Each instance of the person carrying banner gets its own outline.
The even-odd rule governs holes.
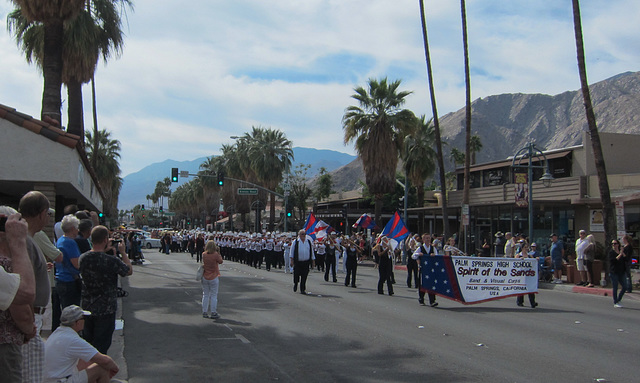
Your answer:
[[[530,252],[528,243],[524,242],[521,247],[519,253],[515,254],[515,258],[535,258],[534,252]],[[532,308],[539,306],[535,299],[535,293],[529,293],[528,296],[531,307]],[[517,306],[524,307],[524,296],[520,294],[517,298]]]
[[[431,256],[435,256],[435,247],[431,243],[431,238],[430,234],[426,233],[422,235],[422,243],[416,250],[412,255],[412,258],[416,260],[422,259],[422,257]],[[436,295],[432,293],[428,293],[429,303],[430,307],[435,307],[439,305],[436,301]],[[418,286],[419,298],[419,302],[421,305],[425,305],[424,297],[425,295],[425,290],[423,290],[421,286]],[[418,261],[419,265],[421,266],[422,262]],[[419,273],[422,275],[422,272]]]
[[[298,233],[298,237],[291,245],[290,260],[293,265],[294,281],[293,291],[297,292],[298,283],[300,283],[300,293],[306,295],[306,281],[309,273],[309,269],[314,267],[315,257],[313,249],[313,245],[311,239],[307,237],[304,229],[301,229]]]

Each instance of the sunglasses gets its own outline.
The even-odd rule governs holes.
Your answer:
[[[618,242],[612,242],[612,245],[620,245],[620,243]]]

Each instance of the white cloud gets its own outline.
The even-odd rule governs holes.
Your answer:
[[[185,160],[218,153],[221,144],[233,142],[229,137],[247,132],[253,124],[282,129],[296,146],[327,148],[353,153],[353,148],[343,146],[341,119],[355,86],[364,85],[368,77],[402,78],[403,89],[415,91],[407,100],[407,106],[419,114],[431,115],[418,4],[415,0],[237,0],[202,0],[189,2],[137,0],[127,18],[125,47],[122,57],[99,67],[96,77],[99,123],[122,142],[122,166],[124,175],[166,158]],[[472,99],[503,93],[558,93],[579,88],[576,62],[571,3],[554,0],[467,0]],[[582,2],[582,12],[589,79],[593,83],[625,71],[640,71],[639,4],[634,0],[613,0],[604,5],[600,2]],[[440,116],[463,107],[465,98],[461,28],[459,2],[425,0],[437,101]],[[42,81],[39,71],[25,62],[4,24],[11,2],[0,3],[0,68],[4,74],[0,89],[0,102],[32,115],[39,116]],[[90,87],[85,87],[85,116],[87,129],[91,127]]]

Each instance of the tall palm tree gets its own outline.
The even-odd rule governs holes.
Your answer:
[[[91,132],[86,132],[86,139],[89,144],[87,155],[90,162],[95,161],[98,165],[94,170],[98,181],[105,197],[103,203],[105,212],[108,217],[117,217],[117,207],[119,195],[122,185],[121,171],[119,163],[121,146],[120,142],[116,139],[111,139],[111,133],[104,129],[98,131],[98,135],[92,135]]]
[[[433,118],[435,145],[436,143],[436,155],[439,173],[439,177],[441,189],[441,209],[443,220],[443,226],[444,238],[448,238],[449,228],[449,224],[447,206],[447,181],[445,171],[440,127],[437,109],[430,54],[427,31],[426,18],[424,7],[424,0],[419,0],[420,6],[423,37],[430,94]]]
[[[463,194],[462,205],[469,205],[470,195],[470,171],[471,149],[471,120],[472,116],[471,103],[470,73],[469,62],[468,41],[467,24],[465,0],[461,0],[461,12],[463,39],[464,60],[465,68],[466,101],[465,104],[465,156],[464,177]],[[460,235],[464,234],[464,229],[463,220],[460,223]],[[467,247],[468,243],[466,236],[464,237],[464,250],[468,251]]]
[[[598,182],[602,205],[603,205],[603,212],[605,235],[605,243],[610,243],[611,240],[615,238],[616,232],[615,211],[611,199],[604,157],[597,127],[595,114],[593,109],[587,77],[584,48],[580,9],[579,0],[572,0],[573,10],[574,28],[577,52],[577,57],[579,73],[587,120],[598,178]],[[607,264],[608,259],[605,257]]]
[[[84,137],[84,124],[82,98],[82,84],[93,79],[99,56],[103,57],[105,64],[112,53],[120,55],[123,45],[123,33],[121,29],[121,19],[116,3],[132,7],[130,0],[89,0],[86,4],[86,8],[79,11],[78,15],[74,18],[65,22],[63,31],[62,72],[61,81],[67,85],[68,97],[68,132]],[[38,66],[43,68],[44,54],[44,34],[45,27],[42,23],[30,22],[21,7],[8,14],[9,27],[15,34],[18,44],[25,54],[28,62],[35,61]],[[94,136],[97,131],[97,124],[94,124]],[[93,163],[94,168],[98,164]]]
[[[417,193],[418,207],[422,207],[423,205],[425,190],[425,180],[435,172],[436,164],[436,153],[433,148],[435,139],[435,132],[432,119],[425,121],[426,117],[424,115],[416,120],[415,130],[408,136],[405,139],[404,161],[409,180],[416,189]],[[418,232],[424,233],[424,212],[420,210],[418,220]]]
[[[275,130],[270,128],[252,127],[254,139],[249,149],[249,157],[251,166],[260,182],[269,190],[275,190],[282,180],[284,172],[291,167],[292,160],[294,158],[291,141],[287,139],[285,134],[279,130]],[[275,222],[275,195],[270,194],[270,206],[269,231],[273,231]]]
[[[63,61],[62,61],[64,26],[64,22],[73,19],[83,8],[86,0],[69,0],[61,1],[39,0],[12,0],[21,10],[28,22],[38,22],[43,24],[43,35],[42,66],[44,81],[41,115],[42,120],[52,119],[61,124],[61,94]]]
[[[343,117],[344,143],[348,144],[355,141],[355,148],[363,163],[365,175],[365,182],[370,191],[375,197],[375,220],[380,222],[383,194],[393,191],[394,187],[398,155],[402,148],[404,138],[410,131],[414,125],[415,117],[414,113],[407,109],[402,109],[406,97],[413,92],[403,91],[398,91],[401,81],[397,80],[390,83],[385,78],[380,80],[369,79],[367,89],[360,87],[355,88],[355,94],[351,97],[358,101],[359,106],[349,106]]]

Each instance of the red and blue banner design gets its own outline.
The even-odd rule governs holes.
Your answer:
[[[372,217],[365,213],[359,217],[359,218],[353,225],[352,227],[355,228],[360,227],[366,229],[375,229],[377,226],[375,222]]]
[[[419,260],[421,269],[421,290],[466,304],[473,304],[498,299],[538,292],[538,258],[532,258],[517,259],[511,258],[489,258],[446,256],[421,256]]]
[[[330,225],[321,220],[317,220],[315,216],[311,212],[308,217],[304,226],[305,233],[309,236],[314,240],[319,239],[323,239],[328,234],[335,231]]]
[[[310,213],[307,219],[303,228],[304,228],[306,235],[310,235],[313,234],[316,225],[318,221],[317,220],[313,213]]]
[[[400,216],[397,211],[396,211],[389,222],[387,224],[381,234],[385,236],[398,242],[398,243],[405,239],[409,234],[409,232],[405,224]]]

